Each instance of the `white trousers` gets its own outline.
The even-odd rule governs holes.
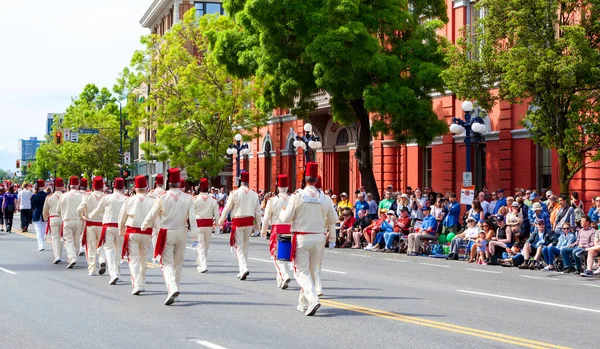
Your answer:
[[[114,227],[108,227],[105,234],[105,241],[103,245],[104,250],[106,257],[106,261],[110,277],[112,279],[120,276],[120,267],[121,253],[122,243],[121,238],[119,235],[118,228]]]
[[[58,217],[51,217],[50,220],[50,232],[49,234],[51,238],[53,252],[55,260],[60,260],[62,257],[63,243],[62,239],[60,235],[60,231],[62,224],[62,220]]]
[[[239,266],[240,275],[248,271],[247,263],[247,259],[249,244],[250,237],[254,230],[254,226],[247,226],[245,227],[240,227],[236,228],[235,239],[235,243],[234,247]]]
[[[36,231],[38,246],[38,250],[40,250],[44,248],[45,233],[46,229],[47,222],[43,221],[39,220],[41,221],[33,222]]]
[[[167,289],[169,295],[179,290],[179,289],[184,261],[184,256],[186,247],[187,229],[167,230],[167,237],[164,250],[162,256],[162,269]]]
[[[326,237],[324,234],[307,234],[296,236],[297,241],[294,260],[294,275],[301,288],[299,299],[299,306],[306,309],[310,304],[319,300],[315,286],[316,278],[324,252]]]
[[[139,234],[129,234],[128,251],[129,267],[131,275],[132,287],[135,289],[143,289],[145,286],[147,265],[146,261],[149,247],[151,243],[151,235]]]
[[[67,251],[67,260],[69,264],[77,261],[77,256],[79,252],[80,236],[83,229],[83,222],[80,220],[65,220],[63,223],[63,237],[64,241]]]
[[[198,254],[197,262],[198,266],[201,270],[207,269],[207,259],[210,242],[211,235],[213,228],[211,227],[199,227],[198,242],[197,250]]]
[[[281,285],[285,280],[290,279],[289,274],[286,267],[288,264],[288,262],[284,261],[277,260],[277,242],[275,243],[274,252],[272,258],[276,271],[276,277],[278,286],[282,286]]]
[[[102,227],[98,226],[88,226],[86,230],[86,238],[87,242],[86,249],[86,256],[88,267],[88,271],[91,273],[95,273],[98,269],[99,264],[105,263],[106,259],[103,247],[99,248],[97,247],[101,234]]]

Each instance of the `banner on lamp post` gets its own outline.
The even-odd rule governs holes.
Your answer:
[[[472,205],[472,204],[474,197],[475,191],[475,187],[473,186],[463,186],[461,189],[460,204],[468,205]]]

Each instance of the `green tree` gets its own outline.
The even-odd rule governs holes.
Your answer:
[[[62,124],[56,125],[52,136],[48,136],[36,152],[36,160],[30,171],[38,178],[46,178],[48,174],[56,172],[59,177],[65,177],[84,174],[88,178],[99,175],[109,178],[113,178],[119,175],[120,157],[119,142],[120,138],[119,127],[119,110],[113,96],[107,88],[99,89],[95,84],[88,84],[78,97],[73,98],[71,105],[66,110]],[[54,133],[67,128],[77,132],[80,128],[99,129],[99,134],[87,135],[79,134],[79,142],[63,141],[61,145],[57,145],[54,141]],[[124,139],[124,150],[129,142]]]
[[[9,179],[8,172],[4,170],[0,169],[0,181],[7,179]]]
[[[224,67],[216,61],[209,46],[207,33],[218,32],[233,28],[234,24],[230,18],[225,16],[205,16],[198,18],[192,10],[185,14],[183,21],[175,25],[162,37],[152,35],[141,38],[146,50],[134,52],[130,68],[125,68],[114,90],[128,97],[127,109],[132,121],[132,130],[141,129],[156,130],[156,143],[146,142],[141,145],[148,159],[169,160],[171,165],[185,168],[191,178],[216,176],[226,164],[226,150],[232,139],[235,129],[243,129],[246,138],[255,137],[258,127],[265,124],[268,115],[251,106],[261,93],[262,85],[259,79],[238,79],[227,73]]]
[[[599,159],[600,129],[599,117],[600,105],[600,0],[531,0],[527,1],[509,0],[480,0],[477,6],[484,9],[487,15],[477,23],[476,36],[465,36],[454,46],[448,46],[447,61],[451,67],[442,76],[450,88],[461,99],[475,99],[483,109],[490,110],[500,100],[516,103],[530,102],[532,106],[522,121],[523,125],[529,129],[535,142],[545,147],[557,150],[560,192],[568,195],[570,179],[588,163]]]
[[[430,93],[434,90],[442,90],[443,84],[440,75],[443,68],[443,58],[438,48],[440,41],[435,32],[447,21],[445,0],[317,0],[309,1],[291,0],[274,2],[269,0],[225,0],[224,5],[228,13],[235,17],[238,27],[215,34],[213,41],[220,61],[226,63],[229,70],[238,76],[244,77],[253,74],[266,81],[267,85],[258,106],[266,110],[278,107],[292,108],[293,113],[304,118],[315,105],[312,96],[320,90],[326,90],[331,96],[330,101],[334,120],[342,124],[360,123],[356,155],[363,184],[369,192],[378,195],[372,164],[371,142],[373,132],[392,133],[399,143],[414,141],[422,145],[430,143],[434,137],[447,132],[447,127],[433,111]]]

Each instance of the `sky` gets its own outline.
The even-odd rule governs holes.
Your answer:
[[[153,0],[38,0],[18,1],[0,0],[0,17],[2,21],[3,32],[0,36],[0,169],[15,171],[19,139],[44,138],[47,114],[64,112],[73,97],[79,95],[87,83],[94,83],[98,86],[112,88],[121,70],[128,65],[134,50],[142,48],[139,42],[141,36],[150,33],[138,23]]]

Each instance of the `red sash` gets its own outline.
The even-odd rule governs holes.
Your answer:
[[[242,227],[253,226],[254,222],[254,217],[250,216],[246,217],[237,217],[232,219],[232,230],[230,236],[230,246],[234,246],[236,241],[235,240],[235,236],[236,230],[238,227]]]
[[[105,238],[106,232],[108,227],[118,228],[118,224],[116,223],[103,223],[102,226],[101,236],[98,242],[98,244],[97,248],[100,248],[105,242]]]
[[[87,227],[92,227],[97,226],[95,227],[99,227],[103,226],[101,222],[85,221],[84,226],[82,240],[82,246],[85,246],[86,248],[86,254],[87,252]]]
[[[158,238],[157,236],[156,244],[153,257],[156,258],[161,255],[160,259],[162,264],[162,254],[163,254],[166,243],[167,235],[167,229],[161,228],[158,233]]]
[[[270,243],[269,246],[271,256],[274,256],[277,242],[277,234],[290,234],[291,224],[273,224],[271,227]]]
[[[45,236],[46,238],[50,231],[50,226],[51,218],[61,217],[59,216],[49,216],[48,219],[46,228],[45,232]],[[61,232],[62,230],[62,225],[61,227]],[[62,237],[62,232],[61,235]]]
[[[122,259],[126,259],[128,256],[128,246],[130,234],[135,234],[152,235],[152,228],[149,228],[145,230],[144,229],[128,226],[126,228],[126,235],[125,233],[122,249]]]
[[[207,219],[196,219],[197,225],[199,228],[202,227],[212,227],[213,225],[213,219],[211,218]]]

